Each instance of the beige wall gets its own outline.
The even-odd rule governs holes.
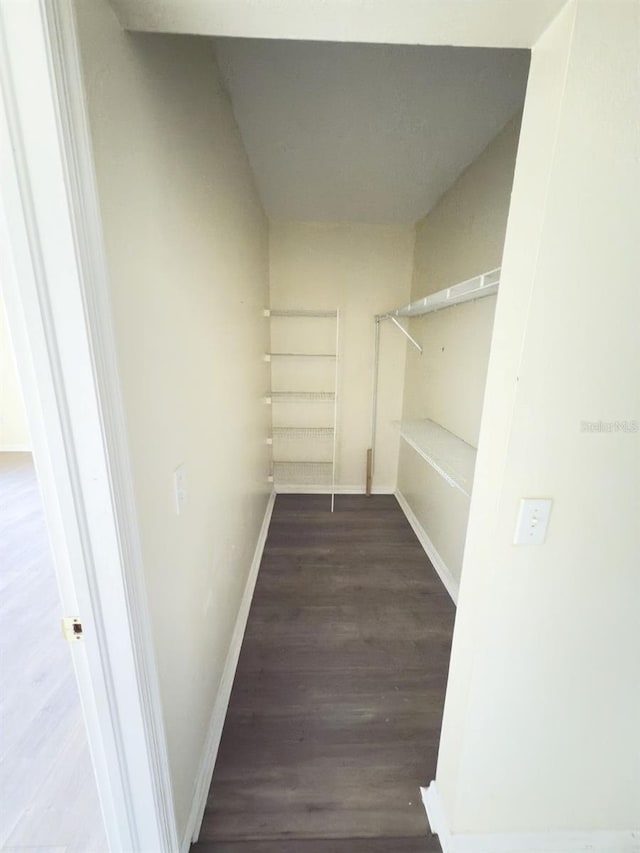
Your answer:
[[[179,832],[183,833],[193,798],[193,787],[219,682],[267,502],[268,484],[268,411],[263,399],[269,376],[261,355],[268,347],[268,327],[261,313],[268,300],[268,230],[230,107],[222,89],[211,43],[187,37],[143,36],[122,33],[106,0],[79,0],[77,14],[110,275],[113,312],[134,479]],[[179,517],[174,508],[173,471],[180,463],[187,467],[188,504]]]
[[[370,446],[370,429],[374,332],[374,316],[408,301],[410,285],[414,231],[413,227],[348,224],[320,224],[272,222],[270,232],[271,303],[274,308],[326,309],[339,307],[341,316],[340,391],[338,449],[338,484],[345,488],[365,488],[366,449]],[[381,364],[378,426],[374,488],[391,492],[395,489],[398,451],[398,433],[392,422],[400,418],[405,355],[404,338],[387,323],[381,334]],[[317,321],[306,321],[308,331],[307,344],[323,349],[332,345]],[[333,365],[311,366],[318,391],[332,379]],[[288,378],[281,373],[288,368],[275,365],[274,380],[286,383]],[[273,320],[274,349],[278,347],[278,322]],[[301,366],[291,366],[298,374],[291,381],[300,378]]]
[[[412,284],[412,301],[500,265],[503,249],[520,127],[520,115],[511,120],[441,198],[427,216],[417,224],[417,233]]]
[[[571,4],[534,49],[507,235],[484,410],[436,781],[453,831],[478,833],[568,830],[629,830],[640,827],[640,657],[640,568],[640,432],[581,432],[581,421],[640,421],[639,250],[638,236],[640,168],[638,159],[637,108],[640,98],[637,68],[640,5],[624,0],[583,0]],[[512,541],[520,497],[549,496],[554,502],[546,542],[541,546],[513,546]]]
[[[0,296],[0,451],[7,450],[29,450],[31,446],[28,426],[16,367],[14,354],[9,332],[3,300]]]
[[[414,300],[499,266],[501,261],[518,140],[520,121],[519,116],[510,122],[417,226],[411,296]],[[488,298],[454,307],[410,321],[410,331],[423,347],[422,356],[412,347],[407,348],[403,419],[430,418],[477,448],[496,297]],[[403,441],[400,448],[398,487],[456,582],[460,579],[469,508],[469,499],[445,482]]]

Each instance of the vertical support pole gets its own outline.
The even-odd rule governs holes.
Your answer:
[[[335,367],[334,390],[334,408],[333,431],[332,481],[331,504],[331,512],[334,513],[335,499],[337,449],[338,417],[339,370],[340,338],[340,320],[339,309],[337,306],[336,311],[336,328],[335,351]]]
[[[375,454],[376,438],[377,416],[378,379],[379,367],[379,350],[380,328],[380,317],[375,317],[374,355],[373,360],[372,395],[371,428],[371,446],[370,450],[371,454],[370,467],[372,475],[375,469]]]

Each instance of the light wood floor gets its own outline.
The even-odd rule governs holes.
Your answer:
[[[327,496],[280,495],[277,499],[248,622],[200,838],[191,853],[430,853],[441,849],[429,831],[418,788],[434,779],[455,609],[393,496],[338,496],[334,515],[329,513]]]
[[[0,849],[5,853],[103,853],[107,848],[70,652],[60,632],[61,607],[54,574],[38,486],[30,453],[0,453]]]

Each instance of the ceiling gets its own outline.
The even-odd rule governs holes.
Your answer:
[[[355,42],[531,48],[569,0],[110,0],[124,29],[159,32],[241,37]]]
[[[412,223],[424,216],[469,163],[473,161],[523,104],[530,53],[523,50],[221,38],[215,40],[218,60],[267,214],[274,219],[379,223]]]

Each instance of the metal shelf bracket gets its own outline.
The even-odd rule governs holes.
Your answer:
[[[407,338],[410,342],[419,352],[421,355],[423,352],[423,348],[399,322],[395,317],[391,316],[389,318],[395,325]]]

